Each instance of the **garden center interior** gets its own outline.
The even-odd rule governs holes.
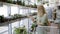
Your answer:
[[[49,26],[41,26],[40,28],[46,27],[46,28],[45,32],[47,29],[47,34],[60,34],[60,11],[59,13],[60,9],[60,0],[0,0],[0,34],[38,34],[36,30],[37,30],[37,28],[32,31],[32,26],[31,28],[33,21],[32,22],[31,18],[27,17],[31,15],[33,17],[35,17],[37,14],[37,6],[41,4],[43,5],[46,12],[48,16],[48,21],[49,21],[51,25]],[[56,9],[56,12],[54,12],[54,9]],[[55,20],[53,16],[55,15]],[[41,34],[40,32],[39,34]],[[34,27],[34,26],[33,25],[33,27]]]

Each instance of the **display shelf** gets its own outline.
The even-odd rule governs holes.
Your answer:
[[[19,17],[12,19],[10,18],[9,20],[7,17],[8,20],[4,22],[2,22],[1,21],[0,26],[4,26],[14,22],[19,21],[23,19],[28,18],[27,16],[25,16],[18,18]],[[37,15],[37,13],[35,12],[30,14],[32,16]]]
[[[2,23],[0,23],[0,26],[4,26],[9,24],[10,23],[17,21],[17,19],[15,20],[9,21]]]
[[[20,6],[28,8],[37,8],[37,5],[25,5],[25,6],[17,4],[10,3],[4,2],[0,2],[3,3],[5,5],[17,6]]]

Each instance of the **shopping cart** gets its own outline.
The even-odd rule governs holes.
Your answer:
[[[59,30],[58,27],[55,26],[40,26],[41,29],[43,29],[43,31],[42,32],[46,32],[46,34],[59,34]],[[33,31],[32,34],[38,34],[37,30],[38,30],[38,27],[36,28],[36,31]],[[39,34],[41,34],[40,32]],[[44,29],[43,28],[44,28]]]

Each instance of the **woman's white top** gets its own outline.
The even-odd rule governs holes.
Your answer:
[[[48,23],[47,14],[45,14],[41,17],[38,17],[37,15],[37,21],[38,23],[42,23],[44,26],[44,23]]]

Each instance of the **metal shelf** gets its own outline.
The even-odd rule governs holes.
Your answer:
[[[37,9],[37,8],[28,7],[16,4],[7,3],[5,2],[0,2],[4,4],[2,5],[13,6],[18,6],[22,7],[26,9],[26,8]]]
[[[28,18],[26,15],[26,17],[24,16],[21,18],[19,18],[12,20],[9,21],[9,20],[6,22],[0,23],[0,26],[5,26],[14,22],[19,21],[23,19]],[[31,16],[33,16],[37,14],[31,13]]]

